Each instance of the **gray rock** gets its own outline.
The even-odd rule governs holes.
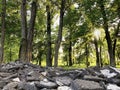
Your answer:
[[[39,66],[31,64],[32,63],[27,62],[15,61],[16,62],[11,62],[7,64],[4,64],[0,65],[0,90],[106,90],[110,88],[112,88],[112,90],[116,87],[117,89],[115,90],[119,90],[120,82],[120,71],[115,68],[94,68],[90,67],[87,69],[78,69],[66,70],[59,68],[55,68],[51,67],[43,68]],[[106,74],[106,69],[107,69],[107,73]],[[112,83],[112,85],[110,84],[107,83]],[[103,70],[102,72],[100,71]]]
[[[27,76],[26,79],[28,81],[39,81],[39,78],[31,76]]]
[[[28,75],[28,76],[32,76],[38,78],[40,78],[38,77],[42,74],[38,71],[33,70],[29,72]]]
[[[13,79],[11,78],[15,78],[19,75],[16,73],[11,75],[10,75],[4,78],[4,80]]]
[[[3,77],[3,78],[8,76],[12,74],[10,73],[4,72],[0,72],[0,76]]]
[[[11,82],[9,83],[3,87],[3,90],[16,90],[16,88],[18,84],[18,82]]]
[[[101,87],[99,83],[92,81],[85,80],[78,79],[74,80],[71,84],[71,88],[74,90],[104,90],[103,87]]]
[[[58,77],[55,77],[56,83],[61,86],[61,85],[65,85],[69,86],[72,80],[70,77],[66,76],[62,76]]]
[[[2,88],[8,83],[6,81],[0,81],[0,88]]]
[[[41,89],[38,90],[58,90],[56,89],[50,89],[45,88]]]
[[[109,78],[111,79],[107,79],[108,84],[109,83],[112,83],[120,86],[120,79],[118,78]]]
[[[105,81],[106,80],[97,76],[88,75],[84,75],[83,79],[84,78],[86,80],[99,82],[101,81]]]
[[[29,83],[25,82],[20,82],[17,87],[17,90],[37,90],[36,86],[35,86],[34,82]]]
[[[39,81],[41,82],[36,82],[35,84],[38,88],[42,88],[53,89],[57,88],[57,84],[55,82],[45,81]]]
[[[11,62],[5,65],[1,68],[1,71],[12,72],[14,72],[21,68],[23,68],[23,64],[21,63]]]

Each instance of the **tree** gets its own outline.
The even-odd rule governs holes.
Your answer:
[[[51,49],[51,19],[50,6],[48,5],[46,6],[47,18],[47,52],[46,65],[51,67],[52,65],[52,61],[51,52],[52,54]]]
[[[62,40],[62,36],[63,22],[64,11],[65,5],[65,0],[61,0],[61,3],[60,14],[59,27],[57,39],[55,43],[55,49],[54,62],[54,67],[57,67],[58,65],[58,56],[60,45]]]
[[[110,61],[110,65],[113,66],[115,66],[115,59],[113,53],[112,41],[110,35],[108,28],[108,21],[105,10],[104,3],[103,1],[105,0],[99,0],[100,8],[103,20],[103,26],[105,33],[106,36],[105,37],[107,41],[108,49]]]
[[[115,34],[114,35],[115,37],[113,41],[113,54],[115,60],[115,53],[117,41],[117,37],[120,29],[119,30],[120,26],[120,20],[119,21],[117,25],[117,28],[115,30]],[[119,20],[120,18],[120,12],[119,14],[120,9],[120,1],[118,0],[116,0],[117,6],[117,11],[116,9],[118,18]]]
[[[6,23],[5,24],[6,12],[6,0],[2,0],[2,11],[1,15],[2,13],[1,20],[2,25],[1,28],[1,34],[0,47],[0,62],[2,63],[4,59],[4,47],[5,35],[5,31],[6,27],[5,29]]]
[[[69,45],[68,49],[69,57],[69,66],[72,66],[72,30],[70,30],[69,35]]]
[[[21,42],[19,54],[19,59],[25,61],[26,61],[27,51],[27,26],[26,13],[27,15],[26,10],[26,0],[22,0],[21,7],[21,26],[22,28],[21,33],[22,31],[21,36]]]
[[[32,47],[33,41],[34,31],[35,21],[37,10],[37,0],[33,0],[31,4],[31,15],[29,23],[29,26],[27,36],[27,61],[31,61],[32,59],[32,53],[33,45]]]
[[[98,48],[98,42],[96,38],[95,39],[94,41],[96,53],[96,64],[99,68],[100,66],[100,60]]]
[[[85,49],[86,55],[86,67],[90,66],[89,65],[89,59],[88,61],[89,53],[88,46],[87,42],[85,46],[87,48]]]

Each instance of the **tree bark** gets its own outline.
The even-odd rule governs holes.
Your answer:
[[[27,61],[31,61],[32,59],[32,46],[34,33],[35,20],[37,11],[37,0],[33,0],[31,6],[31,18],[30,18],[28,31],[27,38],[27,44],[28,42],[27,47]]]
[[[47,18],[47,53],[46,62],[46,66],[51,67],[52,65],[51,51],[51,16],[50,9],[49,5],[46,6]]]
[[[71,36],[71,32],[70,30],[69,41],[69,47],[68,51],[69,55],[69,66],[72,66],[72,45]]]
[[[102,46],[100,44],[100,50],[99,54],[100,60],[100,66],[103,67],[103,63],[102,54]]]
[[[96,39],[94,41],[96,53],[96,66],[100,67],[100,60],[98,48],[98,43]]]
[[[9,61],[12,61],[12,51],[10,46],[9,51]]]
[[[119,19],[119,21],[115,33],[115,38],[113,42],[113,54],[115,60],[115,51],[117,42],[117,38],[116,38],[119,32],[120,28],[120,21]],[[118,18],[120,19],[120,2],[119,0],[117,0],[118,7],[117,10]]]
[[[6,15],[5,17],[6,13],[6,0],[2,0],[2,7],[1,20],[2,25],[1,26],[1,34],[0,47],[0,63],[2,63],[4,59],[4,48],[5,34],[5,25],[6,25],[5,21]]]
[[[63,20],[64,12],[65,4],[65,0],[61,0],[60,16],[59,25],[58,35],[55,45],[55,50],[54,63],[54,67],[57,67],[58,65],[58,55],[61,42],[62,38],[62,34],[63,24]]]
[[[113,53],[112,41],[110,35],[109,31],[108,30],[108,22],[106,14],[105,9],[103,2],[103,0],[98,0],[100,1],[99,5],[100,3],[100,7],[103,19],[103,25],[105,32],[106,37],[105,37],[107,41],[108,50],[110,61],[110,65],[115,67],[115,61]]]
[[[89,63],[90,64],[88,60],[89,54],[88,45],[86,43],[85,47],[86,57],[86,67],[89,67]]]
[[[26,0],[22,0],[21,7],[21,24],[22,30],[20,31],[22,31],[21,35],[22,39],[21,37],[21,42],[20,45],[21,43],[20,47],[19,54],[19,59],[25,61],[26,61],[27,51],[27,26],[26,13],[27,15],[26,10]]]

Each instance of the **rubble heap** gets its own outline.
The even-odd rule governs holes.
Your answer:
[[[0,65],[0,90],[120,90],[120,72],[118,69],[111,67],[107,66],[109,67],[99,68],[95,67],[84,69],[67,70],[61,69],[63,68],[44,67],[44,68],[30,63],[26,63],[21,61],[14,61],[16,62],[12,62],[5,64]]]

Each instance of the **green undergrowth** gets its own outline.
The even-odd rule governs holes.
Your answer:
[[[58,63],[58,67],[65,69],[77,69],[82,68],[80,69],[85,68],[86,68],[86,64],[85,63],[75,64],[71,65],[73,66],[68,66],[67,64],[62,61],[59,61]],[[46,67],[46,63],[44,59],[41,63],[42,68],[43,67]],[[96,66],[95,62],[91,63],[89,67],[93,67]],[[118,64],[117,63],[116,68],[120,68],[120,65]],[[36,61],[32,61],[33,64],[36,64]],[[38,64],[37,63],[37,65],[38,65]],[[54,64],[53,63],[53,65],[54,65]],[[106,65],[105,64],[105,66],[106,66]],[[104,67],[104,66],[103,65],[103,67]]]

